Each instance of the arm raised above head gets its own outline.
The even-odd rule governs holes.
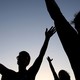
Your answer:
[[[63,47],[68,57],[70,62],[75,75],[77,76],[75,77],[79,80],[80,79],[79,76],[80,78],[80,73],[79,69],[80,67],[80,63],[78,63],[80,60],[79,56],[80,52],[80,43],[79,45],[80,41],[79,43],[79,38],[77,34],[77,33],[70,24],[65,18],[62,13],[59,7],[55,1],[56,0],[45,0],[45,1],[47,8],[48,11],[51,17],[54,21],[55,26],[59,37]]]
[[[72,34],[70,35],[71,37],[73,33],[73,35],[77,35],[76,31],[75,31],[66,19],[62,13],[58,5],[55,1],[56,0],[45,0],[46,6],[49,13],[51,17],[54,21],[56,28],[57,31],[59,36],[60,36],[61,31],[65,30],[64,31],[63,35],[64,33],[66,36],[66,31],[67,33],[68,34]]]
[[[38,57],[38,58],[43,59],[45,53],[47,49],[49,41],[52,36],[56,31],[55,27],[52,26],[49,30],[46,28],[45,35],[45,40],[43,45],[40,51],[40,53]]]
[[[59,7],[55,1],[56,0],[45,0],[46,6],[48,11],[50,15],[53,20],[57,20],[58,17],[62,16],[62,14]]]
[[[42,62],[44,56],[48,46],[49,41],[52,36],[56,31],[57,30],[53,27],[51,27],[48,31],[47,27],[45,33],[45,38],[42,48],[41,48],[39,56],[37,58],[32,66],[29,70],[33,71],[34,75],[35,73],[35,76],[38,71]]]
[[[51,17],[54,20],[55,23],[57,21],[57,22],[62,19],[66,20],[65,17],[63,15],[57,3],[55,2],[55,0],[45,0],[46,6],[48,11]],[[58,20],[58,21],[57,20]]]
[[[50,59],[50,57],[48,55],[47,59],[49,63],[50,68],[54,77],[55,80],[59,80],[58,76],[51,62],[53,59]]]
[[[64,49],[66,52],[69,58],[69,54],[71,56],[71,54],[73,54],[73,52],[76,52],[76,50],[77,48],[76,48],[77,46],[76,45],[79,45],[77,44],[77,32],[72,27],[69,23],[65,18],[63,15],[58,5],[57,5],[57,3],[55,2],[55,0],[45,0],[48,11],[51,17],[54,20],[54,22],[58,35],[60,39]],[[75,45],[75,46],[74,46]]]

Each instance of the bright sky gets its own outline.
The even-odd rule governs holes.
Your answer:
[[[45,1],[43,0],[0,0],[0,63],[1,63],[7,67],[16,71],[18,71],[17,65],[16,62],[16,57],[20,51],[25,50],[30,53],[31,57],[31,62],[29,66],[27,67],[30,67],[39,54],[39,52],[41,48],[44,41],[45,35],[44,35],[46,28],[50,28],[53,24],[53,20],[50,17],[48,13],[46,8]],[[70,75],[72,80],[74,80],[74,76],[67,57],[60,42],[56,32],[52,37],[51,37],[48,48],[44,57],[44,59],[42,63],[41,67],[36,77],[36,80],[53,80],[53,77],[47,61],[46,57],[49,56],[52,58],[53,58],[53,62],[52,62],[54,66],[57,73],[60,71],[58,70],[65,69]],[[80,10],[80,0],[56,0],[62,12],[68,21],[70,21],[74,18],[74,14]]]

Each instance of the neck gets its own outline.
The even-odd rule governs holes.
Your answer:
[[[26,67],[19,66],[18,70],[19,68],[19,72],[23,72],[26,71]]]

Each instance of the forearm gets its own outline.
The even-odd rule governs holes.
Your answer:
[[[35,62],[35,64],[38,64],[38,67],[36,68],[39,68],[42,62],[42,61],[47,49],[49,41],[50,38],[45,38],[44,44],[43,45],[40,51],[40,53]]]
[[[59,80],[58,76],[57,75],[53,66],[51,62],[49,60],[49,65],[53,75],[55,80]]]
[[[66,19],[62,13],[58,5],[57,5],[57,3],[55,2],[55,0],[45,0],[46,6],[48,11],[51,17],[53,19],[56,26],[55,26],[57,31],[59,30],[60,32],[62,30],[64,31],[65,30],[66,31],[67,29],[70,29],[66,32],[73,33],[73,34],[76,34],[76,31],[72,27]],[[71,31],[70,30],[71,30]],[[70,32],[69,31],[70,31]]]
[[[70,46],[74,45],[74,41],[72,40],[75,40],[77,36],[77,33],[76,32],[65,18],[61,12],[56,2],[54,1],[56,0],[45,0],[46,2],[47,8],[49,12],[50,15],[54,21],[57,32],[63,46],[65,50],[72,49],[73,51],[72,47],[70,47],[69,45],[72,45]],[[69,46],[69,47],[68,49],[68,45]],[[72,41],[73,41],[73,42],[72,43]],[[66,44],[67,43],[69,44]],[[66,47],[67,46],[67,49]],[[75,50],[75,49],[74,48],[74,50]]]
[[[69,22],[68,22],[62,13],[59,7],[55,1],[56,0],[45,0],[46,6],[49,13],[51,17],[54,21],[55,24],[58,24],[58,27],[63,26],[64,28],[66,24],[69,26],[70,26]],[[55,26],[56,27],[57,29],[57,26]]]
[[[56,0],[45,0],[47,8],[48,11],[50,15],[53,20],[57,20],[58,19],[59,21],[59,17],[63,16],[62,15],[62,14],[59,7],[58,6],[55,1]]]
[[[47,49],[50,38],[45,38],[44,44],[43,45],[40,51],[39,57],[43,58],[43,56],[44,56]]]
[[[46,51],[49,40],[50,39],[45,39],[44,43],[42,47],[39,55],[36,59],[34,63],[30,69],[28,69],[34,72],[31,72],[37,74],[38,71],[42,62],[44,55]]]

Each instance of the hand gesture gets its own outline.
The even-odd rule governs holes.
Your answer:
[[[56,31],[56,28],[52,26],[48,31],[47,27],[45,33],[46,38],[50,38]]]
[[[50,59],[49,55],[47,58],[47,59],[50,63],[53,59]]]

